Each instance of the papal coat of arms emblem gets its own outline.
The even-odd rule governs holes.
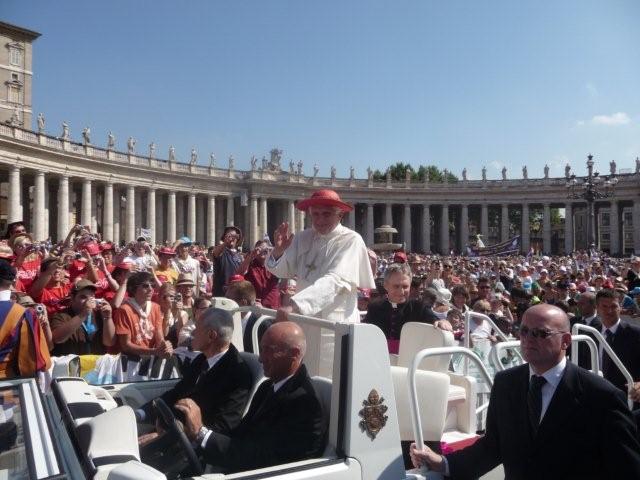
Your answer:
[[[384,398],[379,396],[378,392],[374,389],[372,389],[367,399],[362,402],[364,407],[358,414],[363,417],[359,424],[363,431],[366,431],[369,437],[373,440],[379,432],[386,424],[388,418],[385,414],[388,408],[384,403]]]

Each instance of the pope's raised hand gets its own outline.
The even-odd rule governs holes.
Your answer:
[[[274,236],[274,248],[272,252],[272,256],[277,259],[281,256],[284,252],[291,244],[293,240],[294,236],[289,230],[289,225],[287,222],[283,222],[276,230]]]

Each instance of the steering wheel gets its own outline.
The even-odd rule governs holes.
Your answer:
[[[191,472],[191,474],[195,476],[202,475],[204,471],[203,467],[190,441],[179,424],[173,412],[169,407],[164,400],[160,398],[156,398],[153,402],[154,407],[164,422],[168,429],[168,433],[174,437],[178,442],[183,451],[186,456]]]

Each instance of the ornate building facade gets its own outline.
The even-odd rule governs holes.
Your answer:
[[[452,183],[374,181],[371,175],[365,179],[332,177],[305,176],[301,166],[284,171],[280,165],[280,153],[276,150],[260,164],[252,158],[250,171],[235,170],[233,157],[225,167],[199,165],[193,160],[188,164],[175,161],[175,155],[169,152],[170,160],[156,158],[153,149],[147,154],[136,153],[134,140],[129,138],[127,153],[114,150],[112,141],[105,149],[91,144],[88,131],[80,144],[65,136],[49,136],[41,124],[38,132],[11,125],[0,125],[0,190],[5,198],[0,205],[0,224],[24,219],[37,239],[61,240],[75,223],[89,224],[105,238],[120,241],[134,241],[142,228],[149,230],[152,242],[171,241],[186,235],[203,244],[216,244],[225,224],[241,227],[250,244],[272,232],[281,221],[288,221],[295,231],[303,229],[306,222],[304,214],[295,209],[295,202],[319,188],[332,188],[356,207],[343,222],[361,233],[368,245],[374,242],[374,228],[386,224],[398,226],[401,240],[411,252],[461,252],[476,232],[482,234],[487,245],[521,234],[521,250],[526,253],[532,247],[545,253],[563,253],[586,247],[585,202],[567,199],[566,178],[464,180]],[[614,255],[640,253],[640,172],[619,174],[615,197],[596,203],[598,245]]]

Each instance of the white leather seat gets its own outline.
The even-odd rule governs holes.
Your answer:
[[[425,441],[440,441],[444,431],[448,400],[448,395],[450,384],[449,376],[445,373],[417,370],[416,375],[416,383],[422,431]],[[404,367],[391,366],[391,370],[397,409],[400,434],[401,441],[414,441],[413,424],[410,407],[408,376],[408,369]]]
[[[106,411],[112,410],[118,406],[114,399],[104,388],[88,385],[84,379],[77,377],[64,377],[54,379],[52,383],[56,395],[60,397],[60,403],[68,409],[70,418],[76,426]]]
[[[399,351],[396,366],[410,367],[417,352],[426,348],[453,346],[455,342],[454,335],[450,332],[441,330],[429,324],[418,322],[406,322],[401,331],[399,346]],[[448,372],[451,355],[427,358],[423,360],[420,365],[420,369],[441,372]]]
[[[248,400],[243,413],[243,417],[247,413],[253,397],[261,383],[267,378],[264,376],[263,367],[257,355],[247,352],[239,352],[240,357],[246,362],[251,372],[252,380],[252,387],[249,393]]]
[[[328,434],[330,420],[332,389],[332,381],[324,377],[315,376],[310,379],[321,405],[325,430]],[[331,456],[334,450],[333,446],[327,444],[323,456]]]
[[[240,312],[233,312],[234,330],[232,338],[232,343],[239,351],[243,351],[243,339],[242,316]],[[225,297],[213,297],[211,300],[212,307],[228,310],[235,310],[240,306],[234,301]]]

